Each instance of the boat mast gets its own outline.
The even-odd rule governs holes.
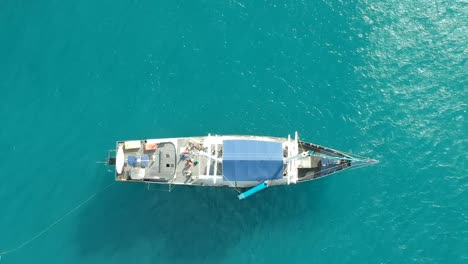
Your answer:
[[[311,156],[308,151],[304,151],[306,152],[303,152],[297,155],[290,157],[289,157],[285,159],[285,163],[289,163],[290,161],[304,158]]]
[[[294,141],[291,141],[291,138],[289,134],[288,137],[288,153],[287,157],[284,162],[288,164],[287,169],[287,184],[289,185],[291,182],[296,183],[297,181],[297,166],[295,162],[295,158],[298,154],[298,134],[296,130]]]
[[[295,138],[292,151],[293,150],[292,154],[295,156],[298,155],[299,147],[299,138],[298,133],[299,132],[295,131]],[[295,183],[297,182],[298,177],[298,173],[296,161],[294,159],[293,164],[293,169],[294,167],[292,178],[292,182]]]
[[[288,164],[287,169],[287,182],[288,186],[290,183],[291,173],[292,169],[291,171],[292,164]],[[292,156],[291,153],[291,139],[289,133],[288,135],[288,158]]]

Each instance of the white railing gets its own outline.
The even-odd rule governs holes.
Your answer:
[[[217,176],[216,178],[217,174],[217,169],[218,161],[216,160],[215,159],[214,170],[213,184],[216,184]],[[218,158],[218,147],[217,140],[215,140],[215,156],[217,160]],[[214,136],[217,138],[217,135]]]
[[[208,134],[208,136],[206,140],[204,141],[208,143],[208,155],[206,170],[206,175],[209,175],[209,171],[211,166],[211,143],[209,139],[210,139],[211,135],[212,134]]]

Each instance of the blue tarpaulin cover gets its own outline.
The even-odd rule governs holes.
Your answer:
[[[145,154],[140,157],[134,156],[129,155],[127,159],[128,161],[128,165],[131,166],[136,166],[147,167],[149,163],[149,156],[146,154]]]
[[[253,140],[224,140],[223,145],[223,173],[224,177],[231,181],[257,181],[279,179],[283,177],[283,152],[281,143]]]

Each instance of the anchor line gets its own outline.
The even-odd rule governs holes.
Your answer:
[[[67,217],[76,211],[95,197],[101,193],[102,193],[116,183],[114,182],[105,187],[101,190],[96,192],[80,203],[65,214],[59,218],[57,219],[48,226],[29,239],[25,241],[18,246],[12,249],[0,252],[0,262],[2,257],[2,256],[19,250],[32,242],[50,230],[55,226],[61,222]]]

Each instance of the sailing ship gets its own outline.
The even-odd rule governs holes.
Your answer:
[[[234,188],[239,191],[238,199],[243,199],[255,193],[268,187],[301,183],[317,179],[350,169],[377,163],[377,160],[366,158],[299,140],[297,131],[293,140],[290,135],[286,138],[263,136],[233,135],[211,135],[196,137],[169,138],[117,141],[114,149],[108,152],[107,164],[115,166],[115,180],[123,182],[138,182],[152,184],[167,185],[169,190],[174,186],[180,185],[226,187]]]

